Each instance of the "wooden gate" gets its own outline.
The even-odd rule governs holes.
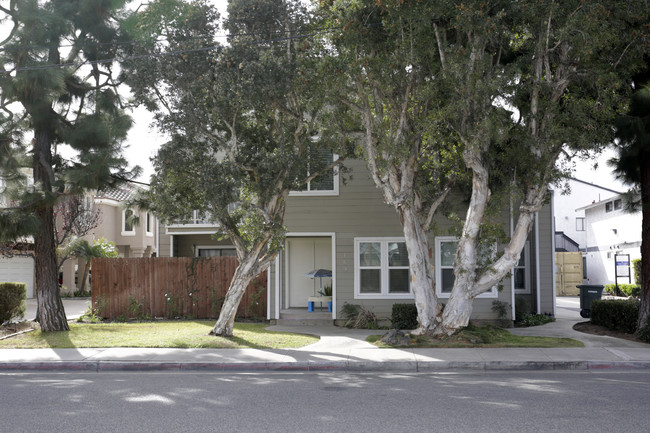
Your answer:
[[[100,258],[92,260],[92,304],[102,317],[112,319],[122,317],[217,318],[238,262],[235,257],[210,257],[208,258]],[[266,319],[266,306],[267,274],[265,270],[249,285],[238,309],[237,317]]]

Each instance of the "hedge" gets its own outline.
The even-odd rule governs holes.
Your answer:
[[[26,310],[25,300],[26,298],[26,283],[4,282],[0,284],[0,324],[10,320],[16,317],[23,318]]]
[[[637,284],[618,284],[619,290],[626,296],[639,297],[641,292],[641,287]],[[616,285],[614,284],[609,284],[604,286],[606,292],[614,294]]]
[[[595,300],[590,303],[590,319],[593,324],[603,326],[612,330],[619,330],[628,333],[636,333],[638,317],[640,305],[640,301],[636,299],[630,299],[626,300]]]
[[[640,259],[634,259],[636,260],[632,260],[633,267],[633,271],[635,284],[640,285],[642,284],[642,260]]]
[[[417,309],[415,304],[393,304],[392,309],[392,314],[391,319],[392,323],[392,327],[396,329],[407,330],[415,329],[418,327],[417,314]]]

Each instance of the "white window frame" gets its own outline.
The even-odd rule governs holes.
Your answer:
[[[442,292],[441,288],[442,286],[442,276],[441,253],[441,244],[444,242],[457,242],[461,239],[453,236],[443,236],[435,238],[435,268],[436,290],[436,295],[440,298],[449,298],[452,292]],[[477,296],[476,298],[498,298],[498,291],[496,285],[489,290]],[[445,266],[445,269],[449,269],[449,266]],[[496,254],[496,247],[494,250]]]
[[[338,167],[334,167],[333,190],[309,190],[311,181],[307,183],[307,190],[302,190],[290,191],[289,196],[339,196],[339,171]],[[339,155],[334,152],[332,157],[333,163],[339,159]]]
[[[146,212],[145,217],[145,232],[146,236],[152,237],[153,235],[154,219],[152,214],[148,212]]]
[[[135,210],[131,209],[124,209],[122,212],[122,216],[121,235],[124,236],[135,236],[136,234],[135,224],[132,223],[132,230],[128,231],[126,229],[127,218],[126,213],[128,211],[132,212],[133,217],[134,216],[136,215]]]
[[[515,294],[531,294],[530,265],[530,242],[526,240],[525,246],[521,253],[524,257],[524,265],[520,267],[518,263],[514,266],[513,270],[520,268],[524,269],[525,286],[524,290],[515,288]],[[512,277],[514,281],[514,272]]]
[[[389,269],[408,269],[408,266],[388,266],[388,244],[392,242],[405,242],[404,237],[362,237],[354,239],[354,299],[413,299],[412,287],[409,279],[409,293],[389,293]],[[369,243],[371,242],[380,243],[380,267],[380,293],[361,293],[360,288],[360,279],[361,269],[359,261],[360,243]]]

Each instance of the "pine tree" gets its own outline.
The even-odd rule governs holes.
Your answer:
[[[126,170],[127,162],[120,154],[120,144],[131,124],[130,118],[123,113],[113,65],[123,46],[119,20],[127,15],[124,11],[125,0],[47,0],[10,1],[9,7],[0,7],[0,14],[13,27],[7,39],[0,43],[0,64],[2,68],[0,83],[2,112],[0,121],[1,129],[0,166],[7,188],[5,192],[11,204],[0,211],[0,241],[6,243],[32,239],[35,264],[35,287],[38,306],[38,320],[43,331],[69,330],[57,283],[56,242],[54,238],[54,210],[62,197],[79,193],[86,189],[99,189],[135,174]]]

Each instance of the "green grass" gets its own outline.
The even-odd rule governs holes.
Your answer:
[[[466,328],[461,330],[449,337],[440,339],[426,336],[422,336],[412,337],[409,348],[520,348],[525,347],[540,348],[563,347],[584,347],[583,343],[577,340],[566,338],[525,336],[519,336],[512,334],[504,329],[491,326],[479,327],[471,325]],[[382,336],[378,335],[369,336],[367,341],[379,347],[394,347],[385,344],[380,341]]]
[[[177,321],[122,323],[102,323],[94,324],[70,323],[70,332],[54,332],[44,333],[38,330],[0,341],[0,348],[37,348],[144,347],[167,348],[253,348],[270,349],[302,347],[319,341],[319,337],[265,330],[266,324],[236,323],[233,337],[229,338],[211,336],[207,335],[215,321],[194,320],[196,321]]]

